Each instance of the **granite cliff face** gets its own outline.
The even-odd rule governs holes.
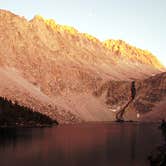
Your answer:
[[[132,82],[130,81],[109,81],[104,84],[98,89],[94,92],[94,96],[97,98],[103,98],[104,101],[107,106],[108,110],[114,112],[115,115],[120,111],[122,111],[124,120],[148,121],[161,121],[161,120],[166,118],[166,110],[165,112],[166,106],[166,72],[164,72],[153,76],[146,78],[148,79],[134,81],[134,92],[132,92],[133,88],[132,87]],[[115,118],[116,116],[114,116],[114,120],[116,120]]]
[[[144,80],[151,76],[165,71],[164,66],[160,64],[156,57],[149,52],[134,47],[127,44],[123,41],[117,40],[111,40],[102,42],[90,35],[82,33],[71,27],[57,24],[56,21],[44,19],[40,16],[35,16],[32,20],[28,21],[24,18],[4,10],[0,10],[0,95],[9,99],[18,101],[21,104],[30,107],[55,119],[60,123],[73,123],[85,121],[109,121],[115,119],[116,111],[126,103],[130,95],[130,84],[132,80]],[[138,84],[144,84],[145,81],[138,81]],[[135,117],[135,112],[131,111],[133,115],[128,117]]]
[[[137,84],[137,96],[133,104],[134,107],[136,111],[137,111],[143,116],[140,116],[140,120],[145,121],[154,121],[159,120],[166,119],[166,72],[163,73],[159,74],[158,74],[147,79],[141,82],[139,81]],[[132,107],[131,108],[132,110]]]

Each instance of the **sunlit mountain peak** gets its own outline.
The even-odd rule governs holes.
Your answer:
[[[125,57],[133,61],[140,61],[138,62],[149,64],[154,66],[158,68],[164,67],[150,51],[141,49],[131,45],[122,40],[107,40],[103,42],[104,46],[110,50],[112,52],[117,53],[114,55],[117,55],[125,58]]]
[[[91,35],[87,33],[83,33],[83,34],[87,39],[96,43],[96,42],[100,42],[99,39],[98,39]]]

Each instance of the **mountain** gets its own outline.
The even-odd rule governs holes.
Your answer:
[[[149,64],[159,69],[163,67],[161,64],[154,55],[147,50],[143,50],[130,45],[121,40],[106,40],[104,43],[104,44],[111,52],[116,53],[117,57],[118,55],[118,60],[120,56],[120,58],[129,60],[133,62],[137,62],[145,64]]]
[[[166,118],[166,72],[160,74],[158,74],[147,79],[142,82],[138,82],[138,95],[135,102],[134,103],[136,110],[137,111],[141,112],[143,115],[141,118],[142,121],[150,121],[161,120]],[[140,88],[141,87],[143,88]]]
[[[166,72],[164,72],[153,76],[149,77],[143,80],[135,80],[134,83],[134,92],[135,90],[134,95],[133,97],[132,86],[132,82],[130,81],[112,81],[112,80],[107,82],[100,87],[94,92],[94,96],[99,99],[102,98],[105,102],[109,111],[115,112],[115,115],[116,115],[119,110],[123,112],[124,120],[130,121],[128,120],[145,121],[153,121],[153,122],[157,121],[161,121],[161,120],[166,118],[166,110],[165,112],[166,106]],[[116,116],[115,117],[114,115],[114,120],[116,120]]]
[[[163,65],[150,52],[139,49],[128,44],[120,40],[108,40],[103,42],[88,34],[79,32],[75,29],[71,27],[57,24],[54,20],[45,19],[38,15],[29,21],[8,11],[0,10],[0,85],[0,96],[8,98],[9,100],[16,101],[20,104],[31,108],[34,110],[47,115],[61,123],[73,123],[85,121],[106,121],[115,120],[115,112],[127,102],[131,92],[130,89],[132,79],[133,80],[140,82],[149,77],[166,71]],[[109,95],[111,95],[122,104],[118,105],[110,105],[111,101],[107,95],[109,90]],[[110,91],[112,86],[114,92]],[[136,117],[134,115],[128,117]]]

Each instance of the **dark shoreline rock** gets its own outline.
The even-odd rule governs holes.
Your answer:
[[[159,146],[160,147],[158,147],[153,151],[151,153],[148,157],[149,162],[150,160],[150,165],[153,166],[166,166],[166,121],[165,123],[164,119],[159,127],[162,131],[162,133],[164,137],[164,144]]]

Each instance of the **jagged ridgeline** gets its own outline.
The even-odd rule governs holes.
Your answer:
[[[24,106],[20,106],[17,102],[13,102],[10,100],[5,99],[7,98],[0,97],[0,126],[15,127],[13,126],[22,127],[40,127],[50,125],[54,123],[58,124],[57,123],[57,122],[52,120],[51,118],[38,112],[36,112],[29,108]]]
[[[103,42],[96,38],[88,34],[80,32],[74,28],[65,25],[61,25],[51,19],[45,19],[40,16],[35,16],[33,19],[29,20],[4,10],[0,10],[0,96],[4,96],[13,101],[17,101],[21,104],[33,109],[52,118],[57,120],[60,124],[69,123],[76,123],[94,121],[112,121],[116,120],[116,113],[126,105],[124,120],[138,120],[147,113],[156,110],[155,115],[145,115],[153,117],[153,120],[160,120],[165,114],[164,109],[157,109],[158,102],[162,102],[159,107],[165,108],[165,94],[165,82],[166,78],[165,74],[156,76],[155,75],[166,71],[164,67],[153,54],[148,51],[140,49],[121,40],[107,40]],[[131,96],[131,81],[136,81],[136,87],[137,93],[133,101],[129,103]],[[137,112],[141,114],[139,119],[137,117]],[[144,81],[153,75],[154,78]]]

